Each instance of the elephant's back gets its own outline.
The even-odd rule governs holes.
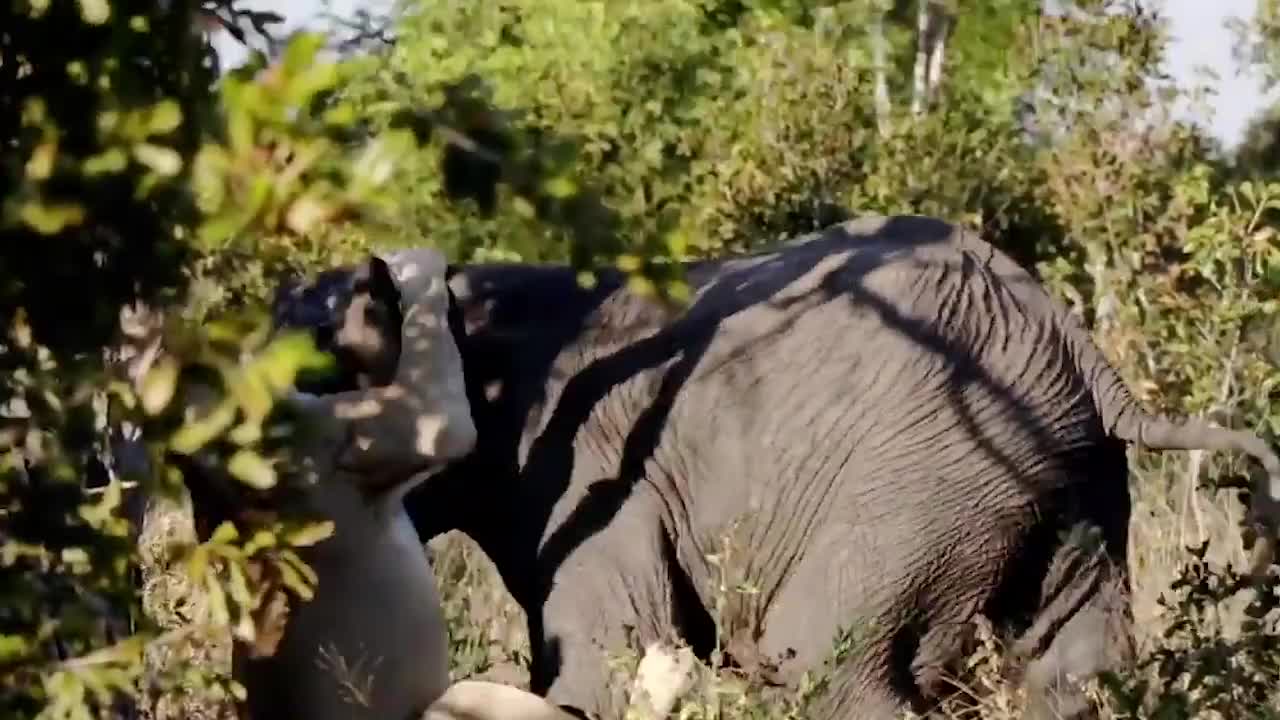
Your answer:
[[[715,317],[716,330],[673,412],[676,427],[711,426],[698,440],[700,464],[741,482],[692,481],[686,491],[700,528],[720,528],[776,507],[790,507],[789,516],[741,528],[754,547],[780,547],[779,556],[802,555],[809,543],[835,542],[834,557],[848,552],[850,531],[869,533],[863,545],[883,545],[886,557],[930,534],[963,548],[966,534],[988,532],[981,524],[1031,522],[1041,498],[1071,480],[1103,438],[1099,416],[1061,332],[1056,307],[1030,275],[991,248],[947,224],[925,218],[890,219],[833,228],[807,242],[746,261],[707,284],[698,299],[706,318]]]
[[[850,414],[839,422],[884,454],[889,443],[913,462],[940,449],[938,441],[964,433],[983,445],[1022,442],[1033,455],[1057,455],[1097,442],[1103,429],[1083,374],[1079,371],[1059,319],[1060,309],[1031,275],[989,245],[947,223],[924,217],[861,220],[834,227],[808,241],[744,262],[707,284],[689,318],[716,327],[688,386],[709,397],[729,395],[755,426],[741,429],[756,439],[780,438],[785,444],[796,431],[835,421],[831,414],[845,407]]]
[[[744,581],[760,589],[742,611],[769,637],[828,650],[832,631],[861,605],[909,614],[924,606],[940,613],[982,606],[1011,557],[1067,490],[1087,496],[1091,458],[1113,458],[1090,394],[1066,342],[1057,307],[1030,275],[996,250],[947,224],[922,218],[888,219],[865,235],[866,225],[828,231],[813,240],[745,261],[706,284],[698,299],[716,329],[672,413],[671,458],[685,458],[680,505],[694,515],[687,527],[698,528],[685,557],[707,553],[727,534],[741,547],[759,549],[742,557]],[[841,599],[831,612],[815,612],[811,600],[823,585]],[[1114,472],[1094,473],[1098,483],[1112,483]],[[893,627],[907,617],[882,618]],[[890,599],[915,597],[917,605]]]

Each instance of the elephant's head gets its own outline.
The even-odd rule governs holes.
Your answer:
[[[328,422],[332,430],[346,435],[334,468],[359,479],[372,490],[402,484],[411,477],[423,477],[468,454],[476,443],[476,430],[467,399],[461,357],[449,324],[450,303],[445,258],[436,250],[416,249],[368,259],[356,265],[324,271],[313,283],[286,285],[278,291],[273,312],[277,328],[297,327],[311,330],[319,346],[337,359],[337,370],[322,377],[300,377],[292,399],[308,416]]]
[[[287,282],[278,288],[273,306],[273,319],[277,328],[298,328],[310,331],[318,346],[334,355],[338,367],[320,376],[300,377],[297,384],[299,390],[312,394],[326,394],[388,385],[393,379],[401,354],[401,334],[404,321],[403,296],[394,279],[390,267],[383,258],[374,256],[357,265],[324,270],[311,283]]]
[[[289,283],[280,289],[273,307],[276,329],[301,328],[311,330],[321,348],[335,354],[338,370],[323,376],[300,377],[287,402],[317,432],[298,453],[317,478],[325,482],[340,476],[344,491],[354,489],[369,500],[398,499],[420,481],[471,452],[477,437],[467,398],[459,352],[448,323],[449,302],[445,258],[435,250],[414,249],[327,271],[311,283]],[[129,376],[137,383],[159,354],[158,317],[147,323],[126,317],[126,333],[131,339],[125,361]],[[145,475],[145,461],[137,440],[123,435],[112,444],[118,470]],[[194,499],[211,520],[237,513],[237,499],[209,496]]]

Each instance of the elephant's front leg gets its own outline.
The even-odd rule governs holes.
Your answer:
[[[531,689],[556,704],[602,720],[622,717],[630,692],[631,678],[613,672],[611,658],[641,653],[650,642],[672,643],[678,636],[672,597],[671,569],[663,552],[663,531],[656,514],[648,512],[638,497],[632,497],[607,526],[584,539],[553,567],[539,568],[549,580],[541,610],[530,613],[530,632],[532,648]]]

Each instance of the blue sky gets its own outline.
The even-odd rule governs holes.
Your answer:
[[[1208,124],[1212,133],[1228,145],[1233,145],[1239,138],[1250,117],[1265,104],[1258,77],[1238,73],[1232,55],[1234,39],[1223,24],[1231,16],[1247,18],[1253,13],[1256,0],[1162,0],[1165,13],[1171,22],[1172,46],[1168,54],[1168,72],[1182,84],[1193,82],[1198,67],[1206,67],[1216,73],[1218,80],[1210,85],[1216,91]],[[326,7],[338,15],[349,14],[356,7],[386,7],[388,0],[249,0],[245,5],[259,9],[271,9],[286,16],[288,28],[310,25]],[[238,64],[243,58],[243,51],[225,34],[218,44],[227,66]]]

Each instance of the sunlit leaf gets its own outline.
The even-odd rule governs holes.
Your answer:
[[[128,164],[128,156],[122,148],[110,148],[99,154],[86,158],[83,163],[83,172],[90,176],[123,172]]]
[[[181,170],[183,162],[178,152],[170,148],[148,143],[141,143],[133,146],[133,154],[136,160],[162,176],[174,176]]]
[[[48,235],[56,234],[69,226],[81,224],[85,218],[85,211],[82,205],[69,203],[45,204],[34,201],[29,201],[22,204],[18,216],[28,225],[40,233]]]
[[[26,655],[30,650],[30,645],[28,640],[24,636],[9,634],[0,634],[0,664],[6,664],[14,662]]]
[[[181,125],[183,119],[181,107],[178,103],[172,100],[164,100],[151,108],[148,131],[155,134],[166,134],[177,130]]]
[[[244,546],[245,555],[251,556],[263,549],[274,547],[278,541],[275,533],[266,529],[258,529]]]
[[[111,6],[109,0],[77,0],[79,4],[81,12],[81,16],[86,22],[96,25],[100,25],[104,23],[109,19],[111,12]]]
[[[286,539],[287,544],[296,547],[306,547],[314,545],[332,536],[334,531],[334,525],[332,521],[321,521],[307,524],[287,534]]]
[[[295,554],[289,553],[281,553],[279,560],[274,564],[280,574],[282,582],[285,587],[304,600],[311,600],[314,595],[313,589],[316,583],[313,571],[298,560]]]
[[[228,399],[221,402],[213,411],[202,417],[188,420],[174,432],[169,441],[172,450],[184,454],[192,454],[198,451],[227,429],[235,419],[236,405]]]
[[[575,194],[578,189],[577,185],[571,178],[563,176],[559,176],[550,179],[544,183],[543,189],[549,196],[560,199],[566,198]]]
[[[139,397],[143,410],[150,415],[157,415],[165,409],[175,395],[180,368],[178,362],[173,357],[166,355],[159,358],[143,377],[140,386]]]
[[[236,478],[247,485],[256,489],[264,490],[273,487],[277,481],[276,473],[270,462],[254,451],[245,448],[234,453],[228,463],[227,470]]]
[[[25,169],[28,177],[33,180],[45,180],[52,174],[57,154],[57,143],[50,141],[38,144],[32,152]]]

